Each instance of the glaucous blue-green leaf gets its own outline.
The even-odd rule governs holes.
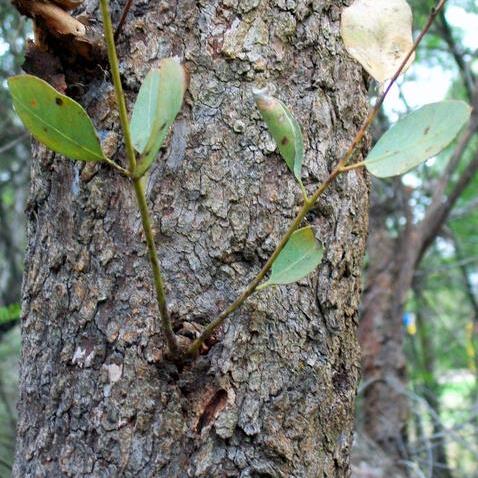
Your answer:
[[[35,138],[50,149],[71,159],[86,161],[101,161],[105,159],[100,144],[99,140],[92,122],[85,110],[76,102],[70,98],[61,94],[46,82],[34,76],[28,75],[12,76],[8,81],[9,88],[12,96],[14,108],[25,126]]]
[[[151,70],[146,77],[144,82],[140,89],[134,108],[131,120],[131,131],[134,148],[142,155],[135,174],[139,177],[150,167],[163,143],[175,119],[181,108],[187,84],[186,73],[178,58],[168,58],[162,60],[158,69]]]
[[[160,82],[160,74],[159,69],[152,69],[146,76],[137,96],[133,111],[130,125],[133,144],[135,148],[139,153],[143,153],[152,134],[153,124],[158,112],[158,101]]]
[[[303,139],[300,127],[297,121],[284,103],[268,94],[266,89],[262,90],[254,90],[254,94],[257,106],[267,126],[270,133],[277,145],[279,152],[298,181],[301,182],[301,170],[304,154],[304,148]]]
[[[294,232],[281,252],[272,265],[270,278],[263,284],[258,287],[259,290],[272,285],[293,283],[305,277],[315,270],[315,269],[321,261],[323,254],[322,248],[315,237],[312,227],[305,227]]]
[[[430,158],[436,155],[451,143],[469,120],[472,109],[464,102],[452,100],[429,104],[406,116],[398,122],[383,135],[369,154],[364,164],[372,174],[378,177],[388,177],[403,174]]]

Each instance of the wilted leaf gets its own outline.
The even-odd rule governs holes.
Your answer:
[[[371,76],[381,83],[393,77],[413,45],[412,30],[412,12],[406,0],[356,0],[353,4],[343,10],[341,22],[341,33],[346,48],[350,55],[360,63]],[[408,62],[407,67],[414,61],[414,54]]]
[[[374,175],[380,177],[388,177],[403,174],[424,161],[436,155],[451,143],[469,119],[472,109],[463,101],[445,101],[427,105],[410,114],[398,122],[381,137],[366,159],[365,164],[368,170]]]
[[[305,227],[293,233],[286,245],[272,265],[271,275],[268,281],[261,285],[258,289],[262,289],[271,285],[284,284],[295,282],[305,277],[313,271],[321,261],[323,253],[321,246],[316,239],[312,227]]]
[[[138,165],[136,174],[141,175],[150,167],[166,137],[181,107],[187,83],[185,71],[177,58],[168,58],[161,61],[159,69],[151,70],[146,77],[138,95],[131,119],[131,130],[134,147],[143,157]]]
[[[37,0],[33,1],[29,0],[25,6],[29,12],[28,16],[34,18],[42,23],[44,28],[55,35],[66,36],[71,36],[70,40],[76,37],[80,37],[84,40],[87,30],[86,26],[77,19],[70,15],[60,6],[44,0]]]
[[[15,109],[25,126],[36,139],[52,150],[69,158],[84,161],[102,161],[104,157],[98,138],[91,120],[84,109],[76,102],[70,98],[61,94],[44,81],[31,75],[22,75],[9,78],[8,82]]]
[[[304,154],[303,138],[299,124],[285,105],[279,100],[269,95],[266,90],[254,90],[254,94],[257,106],[264,120],[268,127],[270,133],[276,143],[280,153],[289,168],[293,173],[298,181],[301,182],[301,170]]]

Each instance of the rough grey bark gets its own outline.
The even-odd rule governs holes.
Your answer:
[[[180,368],[164,360],[146,250],[130,184],[107,167],[81,167],[35,145],[28,224],[28,246],[23,297],[23,345],[17,457],[14,477],[71,476],[100,477],[348,477],[354,398],[360,369],[356,335],[361,263],[366,240],[368,189],[364,173],[357,170],[338,180],[309,218],[325,246],[325,255],[318,273],[296,285],[271,289],[256,295],[226,323],[217,343],[194,363]],[[184,331],[211,320],[258,271],[297,209],[301,196],[284,163],[280,160],[252,102],[250,87],[270,82],[278,87],[278,96],[290,105],[305,129],[307,184],[323,180],[351,140],[366,112],[366,97],[360,68],[346,55],[339,37],[339,20],[344,1],[233,0],[153,2],[137,1],[120,45],[124,82],[132,100],[146,72],[165,56],[178,55],[185,60],[191,79],[187,104],[148,180],[148,195],[157,226],[156,233],[175,329]],[[114,151],[120,144],[110,78],[105,75],[86,86],[82,101]],[[87,11],[97,16],[96,1],[86,2]]]

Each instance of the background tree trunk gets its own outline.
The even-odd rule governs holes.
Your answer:
[[[361,264],[366,239],[368,188],[364,173],[355,171],[342,178],[329,190],[309,219],[327,249],[318,273],[297,285],[268,290],[254,296],[225,326],[217,343],[193,364],[180,368],[164,360],[146,250],[130,184],[105,166],[85,167],[58,157],[35,144],[28,218],[28,246],[23,297],[23,344],[16,477],[94,476],[189,477],[347,477],[359,359],[356,332]],[[175,329],[185,331],[212,319],[252,277],[274,247],[300,202],[300,193],[274,148],[251,98],[251,87],[271,82],[278,87],[277,95],[289,104],[303,126],[307,147],[306,184],[323,180],[351,140],[367,109],[361,69],[346,56],[338,33],[342,1],[222,0],[206,1],[179,0],[171,2],[136,2],[120,41],[123,80],[132,101],[146,72],[165,56],[178,55],[185,60],[191,79],[188,99],[168,145],[150,174],[147,191],[154,214],[159,253],[164,271]],[[88,83],[81,99],[111,145],[121,144],[111,82],[105,73]],[[86,11],[97,17],[96,1],[86,1]],[[121,3],[112,1],[117,21]]]
[[[364,289],[359,333],[363,359],[364,397],[362,408],[365,433],[391,457],[397,462],[406,458],[406,430],[408,415],[408,399],[405,386],[406,378],[406,365],[403,347],[403,329],[401,319],[406,298],[414,273],[416,246],[414,231],[407,226],[398,238],[392,238],[386,224],[387,214],[387,207],[378,202],[372,204],[369,241],[368,248],[370,261],[368,267],[366,284]],[[393,199],[396,205],[401,205],[399,190],[404,191],[400,184],[395,183]]]
[[[463,191],[468,187],[478,171],[478,155],[475,149],[472,157],[465,165],[467,148],[478,131],[478,118],[475,107],[468,126],[461,136],[444,171],[433,186],[433,193],[423,218],[419,222],[413,217],[408,190],[399,182],[395,185],[399,191],[397,205],[405,224],[396,237],[392,236],[386,224],[386,215],[380,211],[380,203],[372,201],[370,236],[368,244],[370,262],[363,296],[359,335],[363,356],[364,399],[362,412],[365,432],[377,444],[397,463],[407,459],[406,430],[409,408],[406,385],[406,366],[403,345],[404,332],[402,322],[407,297],[411,290],[415,273],[421,261],[436,238],[440,234]],[[471,104],[478,105],[478,84],[476,82]]]

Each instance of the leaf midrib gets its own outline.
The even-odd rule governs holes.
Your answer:
[[[305,259],[315,247],[311,247],[313,248],[308,249],[306,253],[299,258],[299,259],[295,261],[290,263],[287,267],[280,272],[278,273],[279,277],[289,270],[294,269],[295,264],[296,265]],[[273,275],[274,277],[274,270],[272,270],[272,274],[270,280],[267,282],[271,282],[274,281]]]
[[[29,113],[40,122],[51,128],[55,131],[61,136],[84,151],[90,154],[94,157],[99,159],[101,162],[104,158],[104,156],[100,156],[96,153],[88,148],[87,148],[70,137],[65,135],[62,131],[57,129],[56,127],[45,121],[42,117],[37,115],[34,111],[25,106],[25,103],[18,98],[18,96],[12,95],[15,100],[16,100],[17,104],[21,106],[25,111]]]
[[[366,159],[365,164],[374,164],[385,160],[393,156],[398,155],[407,155],[407,152],[412,151],[410,150],[416,149],[416,145],[412,143],[412,145],[404,147],[397,151],[393,151],[381,154],[375,158],[370,159]],[[456,137],[456,135],[446,142],[446,144],[441,148],[439,148],[439,151],[451,144]],[[432,138],[440,137],[438,133],[429,135],[429,137]],[[436,148],[437,141],[430,141],[430,143]],[[431,158],[435,154],[439,153],[431,153]]]

